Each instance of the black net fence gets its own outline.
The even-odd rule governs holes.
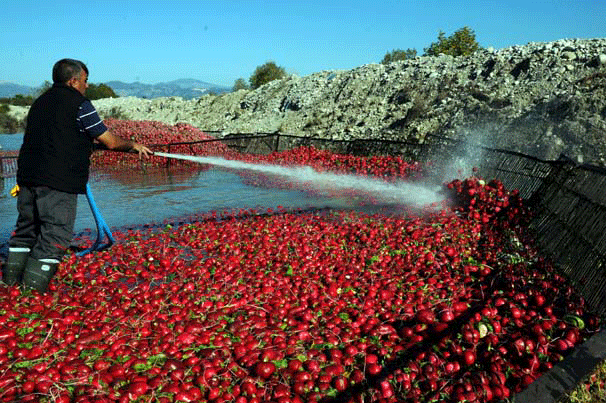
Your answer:
[[[576,165],[565,160],[553,165],[552,172],[535,193],[532,198],[536,214],[531,227],[542,250],[556,262],[561,271],[573,280],[576,286],[592,307],[603,315],[606,311],[606,274],[605,270],[606,236],[606,195],[604,191],[606,183],[606,170],[597,167]]]
[[[0,156],[0,178],[12,178],[16,174],[17,166],[17,156]]]
[[[472,166],[477,168],[477,175],[487,180],[498,179],[509,189],[517,189],[533,208],[535,215],[530,228],[541,251],[553,260],[563,273],[570,278],[594,311],[603,316],[606,312],[606,181],[606,170],[600,167],[580,164],[565,158],[554,161],[545,161],[524,154],[481,146],[436,136],[427,138],[423,143],[377,140],[332,140],[280,134],[234,134],[219,139],[188,143],[155,145],[166,151],[189,149],[194,153],[201,143],[214,142],[243,153],[260,154],[284,151],[303,146],[310,146],[339,153],[364,156],[379,155],[399,156],[407,160],[433,163],[436,171],[446,174],[457,170],[469,173]],[[2,157],[0,172],[6,187],[6,180],[13,180],[16,169],[15,157]]]

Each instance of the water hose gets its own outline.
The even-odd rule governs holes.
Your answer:
[[[86,196],[94,218],[95,220],[97,231],[97,238],[91,247],[81,251],[76,254],[78,256],[83,256],[92,252],[104,250],[112,246],[115,240],[108,225],[107,225],[95,203],[89,184],[87,182],[86,187]],[[107,237],[108,242],[103,244],[103,240]],[[101,145],[98,145],[99,149],[103,149]]]
[[[108,226],[101,215],[101,214],[96,205],[89,185],[87,182],[86,189],[86,196],[94,218],[96,223],[97,231],[97,238],[91,247],[77,253],[78,256],[83,256],[95,251],[100,251],[110,247],[115,241],[115,240]],[[107,237],[108,241],[107,243],[103,243],[104,237]]]
[[[168,153],[160,152],[154,152],[154,156],[169,158],[175,159],[186,160],[196,162],[200,162],[198,157],[189,155],[177,154]]]

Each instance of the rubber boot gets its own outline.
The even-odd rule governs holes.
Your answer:
[[[9,247],[9,252],[7,260],[2,270],[2,280],[6,285],[12,286],[21,283],[27,260],[31,248],[23,247]]]
[[[51,280],[55,273],[60,262],[56,259],[34,259],[30,257],[27,261],[23,278],[23,282],[24,286],[35,289],[41,293],[45,293]]]

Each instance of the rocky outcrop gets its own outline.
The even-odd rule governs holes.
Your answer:
[[[483,145],[514,150],[546,159],[555,159],[562,153],[578,161],[606,165],[606,39],[567,39],[546,43],[533,43],[496,50],[483,49],[467,57],[419,57],[411,60],[387,64],[369,64],[351,70],[325,71],[303,77],[293,76],[271,82],[255,90],[245,90],[219,95],[208,95],[196,100],[186,100],[179,98],[161,98],[150,100],[131,98],[107,99],[94,102],[103,116],[117,115],[132,120],[156,120],[168,123],[186,122],[207,131],[218,132],[222,135],[237,133],[276,132],[334,139],[374,138],[423,142],[433,135],[469,140]]]

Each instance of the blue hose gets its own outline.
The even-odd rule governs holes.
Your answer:
[[[77,253],[78,256],[82,256],[95,251],[100,251],[110,247],[115,241],[109,228],[102,216],[95,203],[90,187],[87,182],[86,189],[86,196],[93,215],[96,223],[97,231],[97,238],[91,247]],[[104,237],[107,237],[108,241],[107,243],[103,243]]]

